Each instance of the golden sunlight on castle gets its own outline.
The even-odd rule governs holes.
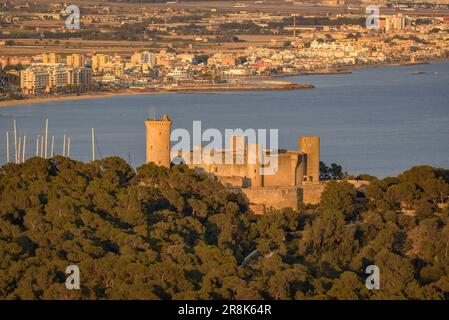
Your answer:
[[[223,159],[220,164],[214,163],[206,163],[201,159],[197,165],[195,161],[186,161],[189,167],[198,171],[215,177],[232,190],[240,191],[247,197],[254,212],[261,213],[268,207],[281,209],[287,207],[297,209],[300,203],[313,204],[318,203],[325,184],[319,180],[320,148],[320,136],[302,136],[298,138],[298,150],[279,151],[277,155],[278,166],[276,171],[272,174],[265,174],[261,172],[264,166],[258,156],[270,157],[270,150],[260,150],[260,144],[249,145],[245,136],[231,136],[230,150],[211,150],[215,157]],[[170,167],[171,163],[170,153],[171,149],[170,139],[172,120],[165,114],[161,119],[149,119],[145,121],[146,129],[146,163],[152,162],[161,166]],[[248,161],[250,150],[256,150],[256,161]],[[233,157],[231,163],[224,160],[229,154]],[[186,156],[193,158],[193,150]],[[183,158],[187,158],[184,153]]]

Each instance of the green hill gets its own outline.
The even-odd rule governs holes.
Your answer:
[[[9,164],[0,168],[0,299],[318,299],[394,299],[398,298],[445,299],[449,298],[449,212],[441,203],[447,203],[448,196],[447,171],[424,167],[413,168],[398,177],[373,181],[362,201],[349,183],[328,182],[320,207],[296,212],[290,209],[269,212],[261,217],[250,212],[243,196],[229,192],[220,184],[181,165],[168,169],[149,164],[134,170],[122,159],[114,157],[87,164],[60,157],[48,160],[33,158],[21,165]],[[368,290],[365,286],[365,268],[372,263],[380,267],[381,290]],[[66,266],[75,264],[80,268],[81,290],[69,290],[65,288]],[[416,211],[416,216],[407,216],[400,211],[405,209]]]

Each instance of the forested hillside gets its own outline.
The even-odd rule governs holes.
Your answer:
[[[8,164],[0,168],[0,299],[406,299],[449,299],[449,253],[448,171],[425,167],[416,167],[397,177],[371,181],[364,198],[349,183],[332,181],[327,184],[320,206],[316,208],[305,208],[299,212],[287,209],[256,216],[251,213],[243,196],[228,192],[221,184],[179,165],[168,169],[149,164],[134,170],[122,159],[113,157],[87,164],[60,157],[47,160],[35,157],[20,165]],[[378,291],[365,288],[365,268],[373,263],[380,268],[381,287]],[[73,264],[80,266],[81,290],[67,290],[65,268]]]

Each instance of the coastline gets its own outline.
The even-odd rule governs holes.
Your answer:
[[[81,95],[71,95],[51,97],[34,98],[18,100],[12,100],[0,101],[0,108],[2,108],[20,105],[30,105],[42,103],[59,102],[72,101],[92,99],[98,99],[119,96],[139,95],[146,94],[156,94],[159,92],[147,92],[125,91],[119,91],[115,92],[111,92],[99,93],[92,94],[92,93]]]
[[[43,97],[18,100],[12,100],[0,101],[0,108],[10,107],[19,105],[22,106],[43,103],[61,102],[104,98],[120,96],[143,95],[165,94],[182,93],[205,93],[231,91],[278,91],[293,90],[312,89],[315,87],[311,84],[307,83],[300,84],[292,82],[272,81],[273,82],[263,81],[256,83],[249,84],[243,82],[238,85],[210,85],[193,87],[195,86],[182,86],[151,91],[145,91],[127,90],[112,92],[96,93],[92,93],[77,95],[70,95],[51,97]]]
[[[107,98],[119,96],[146,95],[178,93],[208,93],[230,91],[261,91],[288,90],[311,89],[315,87],[311,84],[307,83],[300,84],[291,82],[287,83],[282,83],[282,81],[275,81],[267,85],[269,79],[286,78],[299,76],[322,75],[333,75],[350,74],[354,71],[358,70],[374,68],[422,65],[430,64],[435,61],[448,61],[448,59],[437,59],[439,60],[413,62],[366,65],[356,66],[343,70],[319,70],[312,72],[288,74],[282,74],[264,77],[248,78],[237,78],[242,81],[247,80],[260,80],[259,85],[249,86],[223,86],[209,85],[201,87],[194,87],[190,86],[186,87],[177,87],[148,91],[125,90],[113,92],[92,93],[77,95],[70,95],[51,97],[43,97],[18,100],[10,100],[0,101],[0,108],[18,106],[24,106],[42,103],[48,103]],[[235,77],[230,79],[236,80]]]
[[[214,85],[200,86],[175,87],[162,90],[156,93],[203,93],[227,91],[287,91],[291,90],[312,89],[316,87],[309,83],[298,83],[282,81],[260,81],[253,83],[241,82],[237,84]]]

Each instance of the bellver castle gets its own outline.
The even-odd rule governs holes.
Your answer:
[[[231,150],[213,150],[216,156],[224,158],[227,152],[235,159],[240,156],[243,161],[239,162],[234,161],[230,164],[223,160],[220,164],[212,163],[206,163],[202,160],[198,163],[186,162],[189,167],[198,171],[215,177],[226,186],[233,190],[240,191],[247,197],[252,208],[255,213],[262,213],[268,207],[280,209],[287,207],[298,209],[299,203],[314,204],[319,202],[321,194],[324,188],[324,183],[320,182],[319,175],[320,151],[320,136],[302,136],[298,138],[298,150],[289,150],[277,153],[277,170],[272,174],[266,175],[262,174],[259,156],[269,155],[270,150],[260,150],[260,144],[249,145],[244,136],[234,136],[230,145]],[[166,114],[161,119],[149,119],[145,121],[146,129],[146,163],[152,162],[160,166],[171,167],[171,145],[170,140],[172,121]],[[251,147],[257,150],[255,162],[248,161]],[[189,151],[188,156],[193,157],[193,151]],[[183,153],[183,159],[187,156]]]

